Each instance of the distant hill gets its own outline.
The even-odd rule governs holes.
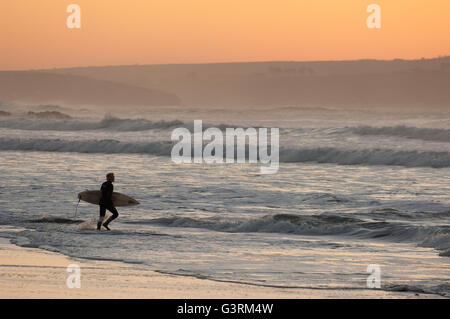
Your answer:
[[[105,80],[139,87],[156,89],[175,94],[181,99],[183,105],[204,106],[210,107],[215,106],[333,106],[371,107],[376,106],[388,107],[403,106],[450,107],[450,57],[432,59],[380,61],[376,60],[299,62],[269,62],[235,63],[146,65],[93,67],[45,70],[52,73],[78,75],[100,80]]]
[[[169,105],[178,105],[180,100],[176,95],[164,92],[160,90],[153,90],[148,88],[136,87],[126,83],[121,83],[83,77],[78,75],[62,74],[54,74],[46,72],[28,71],[0,71],[0,98],[3,100],[30,103],[53,103],[67,105],[88,105],[111,106],[149,106],[156,105],[160,106]]]
[[[319,107],[404,107],[450,108],[450,56],[432,59],[383,61],[377,60],[294,62],[267,62],[233,63],[143,65],[90,67],[14,72],[0,72],[0,99],[42,103],[75,104],[91,104],[108,106],[133,105],[181,105],[201,107],[255,107],[266,106]]]

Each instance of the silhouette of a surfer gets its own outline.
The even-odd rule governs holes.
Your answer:
[[[114,173],[108,173],[106,176],[106,181],[102,184],[101,189],[101,198],[99,203],[100,207],[100,216],[97,225],[97,230],[101,230],[102,222],[104,227],[108,230],[111,230],[108,226],[110,222],[117,218],[119,215],[117,210],[114,205],[112,201],[112,196],[114,188],[113,183],[115,179]],[[110,211],[112,214],[104,223],[103,222],[106,213],[106,210]]]

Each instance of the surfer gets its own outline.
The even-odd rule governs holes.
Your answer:
[[[104,227],[108,230],[111,230],[108,226],[110,222],[117,218],[119,214],[112,201],[112,196],[114,188],[112,183],[115,181],[114,173],[108,173],[106,176],[106,181],[102,184],[101,189],[101,198],[99,203],[100,207],[100,216],[97,225],[97,230],[100,230],[103,222],[103,227]],[[106,213],[106,210],[110,211],[113,215],[108,218],[104,224],[103,221]]]

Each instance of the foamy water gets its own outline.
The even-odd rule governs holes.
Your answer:
[[[120,113],[114,117],[76,118],[64,121],[34,120],[18,115],[0,120],[0,225],[0,235],[12,238],[17,244],[43,248],[81,258],[114,260],[142,264],[161,272],[269,286],[294,287],[366,289],[367,265],[375,264],[381,267],[382,289],[432,292],[450,296],[450,158],[449,115],[424,118],[417,116],[390,117],[340,114],[340,118],[329,117],[322,111],[313,114],[291,111],[290,115],[266,112],[240,116],[232,112],[220,111],[215,114],[195,110],[140,113],[132,118]],[[171,130],[181,126],[192,129],[192,119],[202,119],[207,127],[280,127],[280,170],[274,175],[260,174],[258,165],[242,164],[174,164],[169,157],[172,144],[170,137]],[[86,189],[98,189],[107,171],[115,171],[116,177],[115,190],[134,197],[141,202],[141,206],[119,209],[120,217],[111,224],[112,232],[94,230],[99,207],[81,202],[75,217],[76,194]],[[10,232],[6,226],[23,227],[24,231]]]

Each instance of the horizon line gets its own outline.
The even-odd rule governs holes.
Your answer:
[[[335,60],[280,60],[246,61],[211,62],[166,63],[142,64],[139,63],[129,64],[95,65],[79,66],[59,67],[39,68],[17,69],[1,69],[0,72],[4,72],[11,71],[9,72],[28,71],[40,71],[57,70],[72,69],[93,68],[116,67],[145,66],[162,66],[197,65],[231,64],[274,63],[313,63],[336,62],[354,62],[369,61],[382,62],[405,61],[411,62],[415,61],[434,60],[450,58],[450,54],[448,55],[441,55],[429,58],[421,57],[423,58],[413,58],[409,59],[405,58],[380,59],[374,58],[347,59]]]

